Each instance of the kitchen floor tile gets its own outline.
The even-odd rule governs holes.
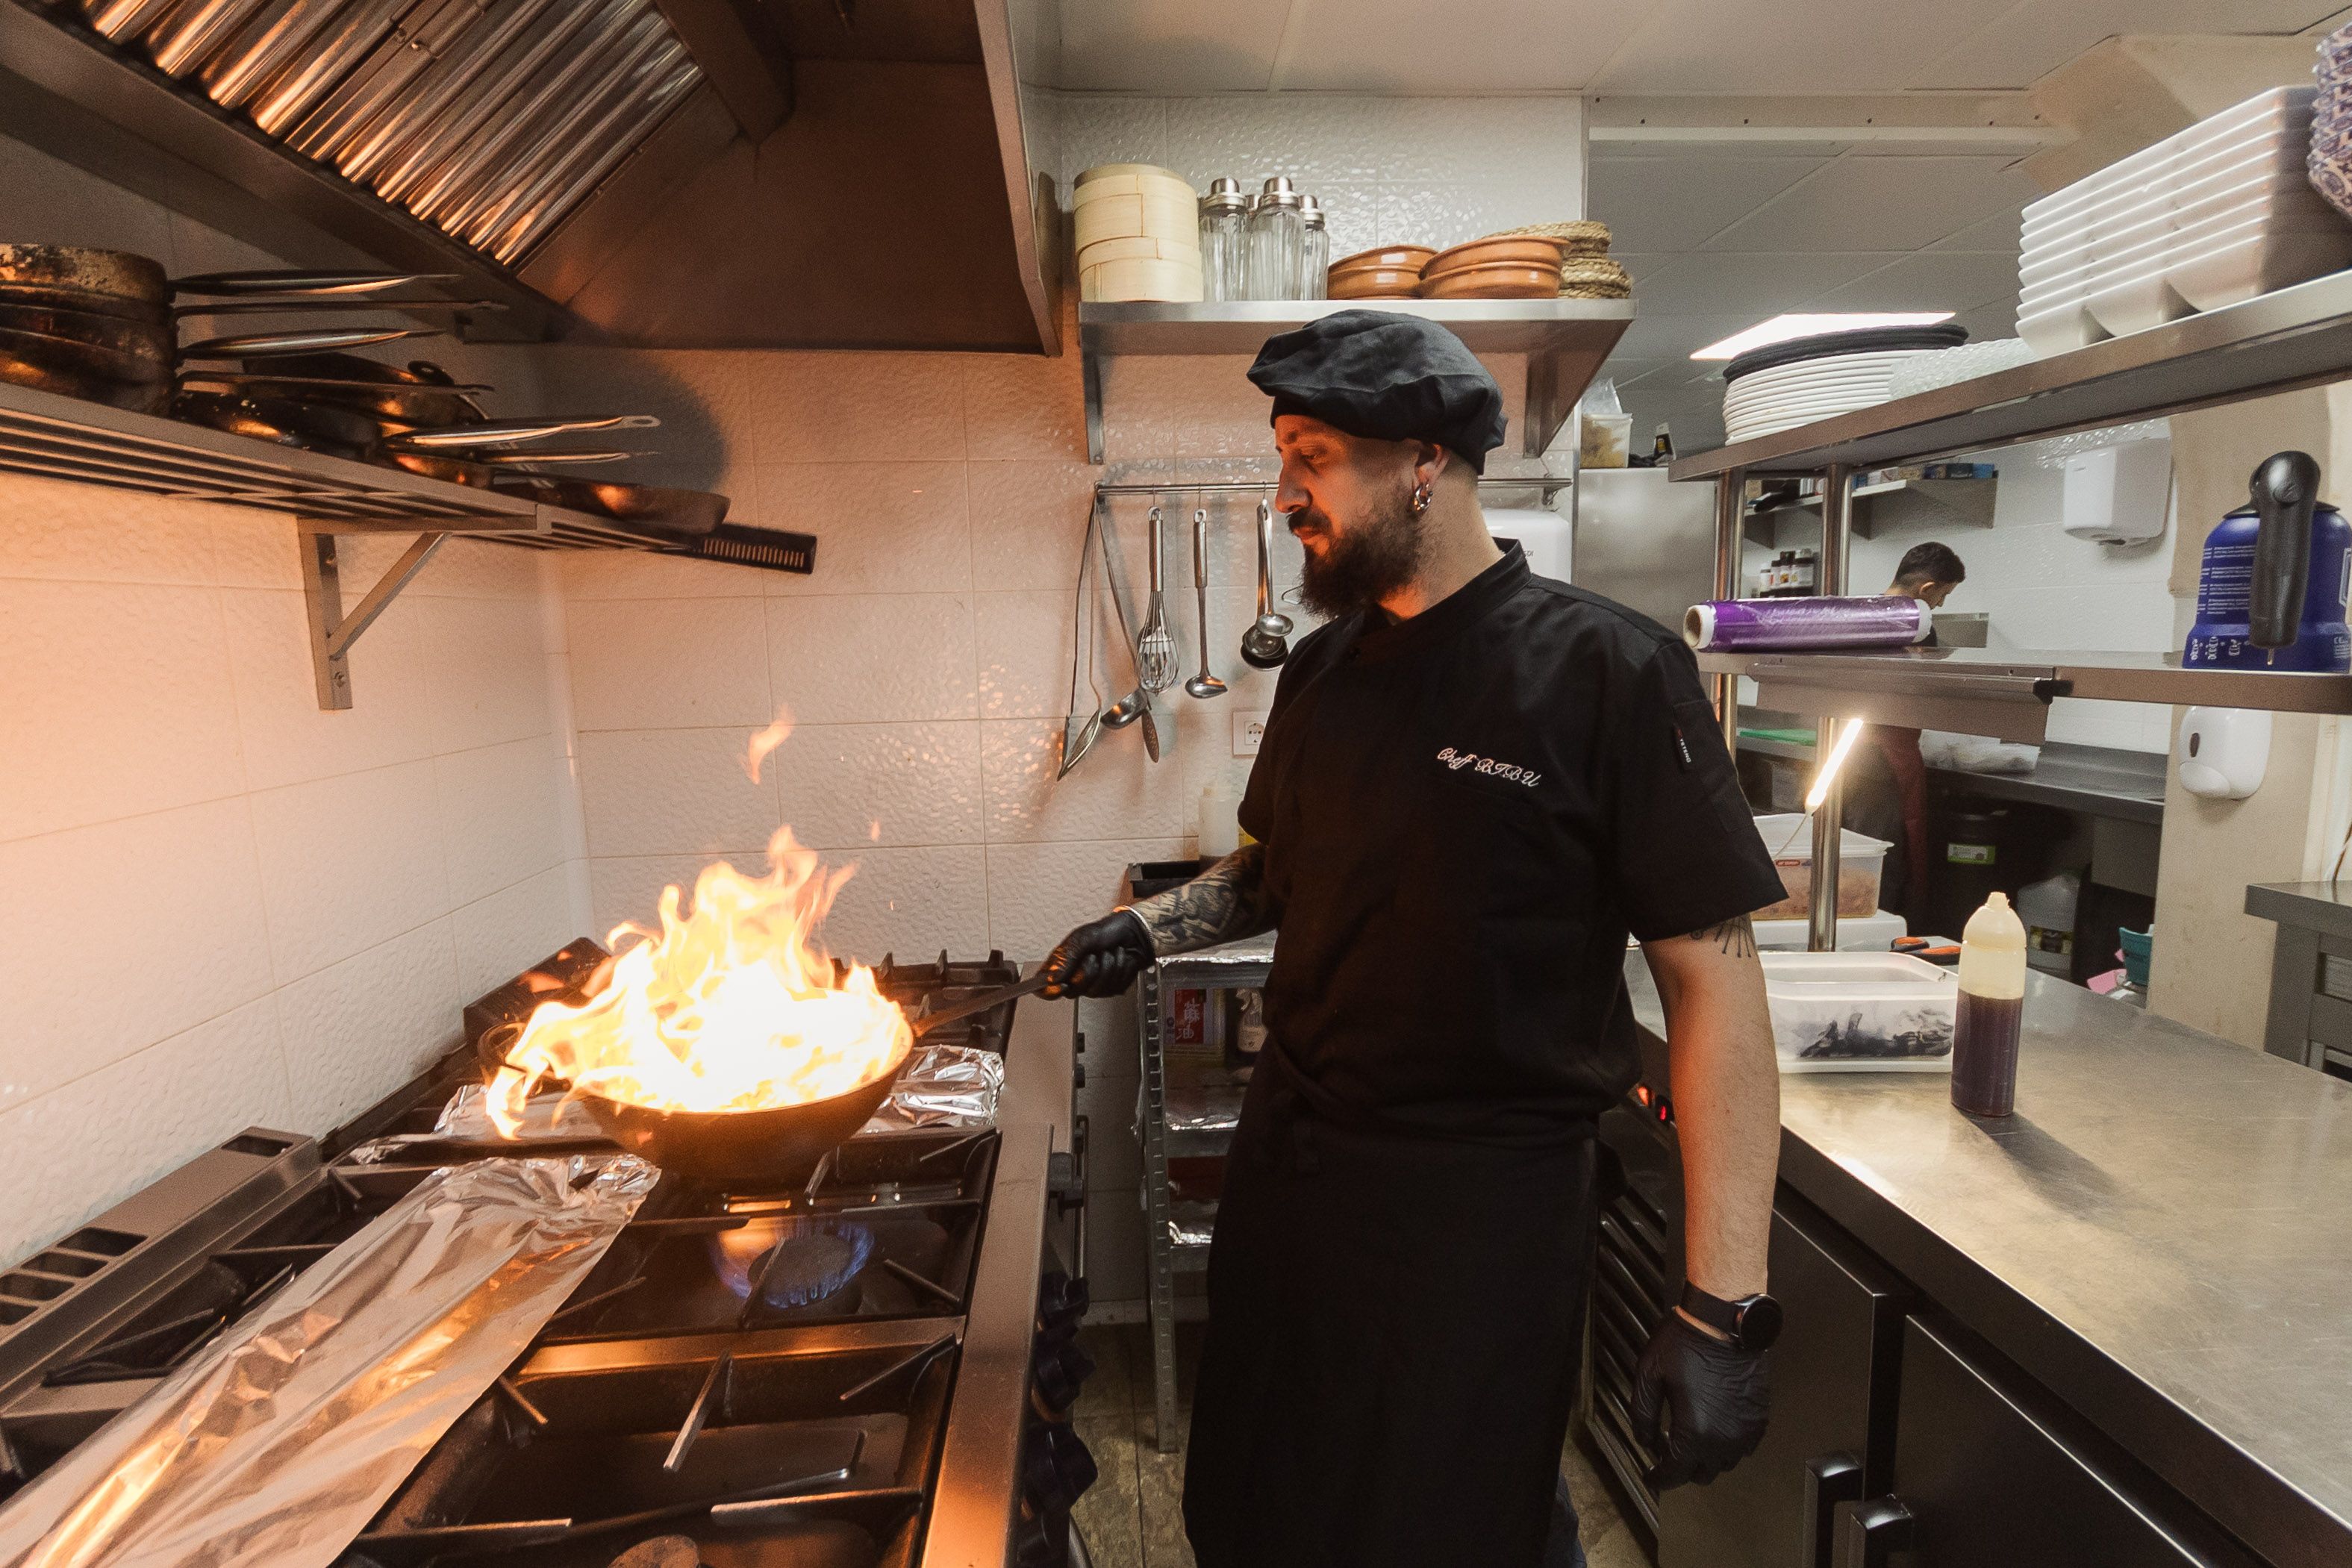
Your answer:
[[[1134,1406],[1130,1382],[1129,1344],[1122,1329],[1115,1324],[1081,1327],[1078,1336],[1079,1346],[1096,1364],[1096,1372],[1085,1382],[1074,1411],[1078,1421],[1116,1422],[1131,1444]]]
[[[1124,1411],[1107,1416],[1089,1416],[1082,1409],[1073,1424],[1097,1465],[1097,1479],[1073,1509],[1073,1521],[1086,1543],[1092,1562],[1099,1568],[1145,1568],[1143,1529],[1135,1439],[1130,1416]]]
[[[1182,1509],[1184,1458],[1182,1451],[1163,1455],[1140,1437],[1143,1428],[1139,1422],[1136,1451],[1142,1529],[1143,1557],[1147,1568],[1193,1568],[1194,1558],[1185,1534]]]

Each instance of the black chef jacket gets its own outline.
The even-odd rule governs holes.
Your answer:
[[[1622,971],[1628,933],[1643,941],[1694,932],[1781,899],[1783,885],[1747,809],[1689,650],[1656,623],[1589,591],[1532,575],[1516,544],[1502,559],[1425,612],[1394,624],[1376,608],[1339,619],[1304,638],[1284,666],[1239,819],[1267,847],[1264,872],[1280,927],[1266,997],[1269,1040],[1321,1112],[1370,1126],[1477,1142],[1533,1146],[1570,1137],[1629,1090],[1639,1068]]]

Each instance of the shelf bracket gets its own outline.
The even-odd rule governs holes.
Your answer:
[[[424,531],[347,612],[343,603],[336,530],[298,517],[296,525],[319,705],[322,711],[350,710],[352,704],[348,662],[349,649],[424,567],[450,535],[447,531]]]

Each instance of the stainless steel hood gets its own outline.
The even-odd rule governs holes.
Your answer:
[[[455,274],[448,292],[504,306],[463,324],[470,337],[592,338],[651,346],[881,347],[1056,350],[1051,177],[1033,174],[1031,151],[1046,129],[1033,97],[1025,116],[1019,59],[1040,0],[0,0],[0,131],[299,263],[370,262]]]

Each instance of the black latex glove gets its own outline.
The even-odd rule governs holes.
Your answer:
[[[1636,1370],[1632,1415],[1635,1435],[1658,1461],[1650,1480],[1659,1492],[1687,1482],[1707,1483],[1755,1450],[1763,1437],[1769,1412],[1769,1354],[1745,1351],[1696,1327],[1673,1311],[1644,1348]]]
[[[1071,930],[1050,955],[1042,970],[1048,979],[1043,993],[1046,998],[1116,996],[1126,991],[1144,967],[1155,958],[1152,942],[1139,917],[1124,909]]]

